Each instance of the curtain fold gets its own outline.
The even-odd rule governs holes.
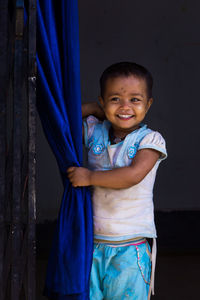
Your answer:
[[[93,238],[92,211],[90,193],[87,188],[73,188],[69,182],[66,173],[66,169],[70,166],[82,166],[82,122],[81,109],[80,76],[79,41],[78,18],[78,5],[77,0],[62,0],[58,1],[48,0],[37,0],[37,65],[38,69],[37,88],[37,108],[46,137],[55,155],[59,168],[64,186],[64,190],[55,233],[48,263],[45,287],[45,294],[49,299],[56,300],[64,300],[68,299],[83,300],[89,299],[89,279],[92,260]],[[46,202],[48,206],[48,200]]]

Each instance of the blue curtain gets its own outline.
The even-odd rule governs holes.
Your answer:
[[[37,65],[38,69],[37,88],[37,106],[43,128],[48,141],[56,157],[64,187],[64,191],[60,210],[52,247],[48,263],[45,287],[45,295],[50,299],[62,300],[71,299],[84,300],[89,298],[89,279],[92,260],[93,234],[92,223],[92,210],[89,190],[85,188],[73,188],[69,182],[66,174],[66,170],[70,165],[78,166],[82,165],[82,127],[80,83],[79,43],[78,22],[78,7],[77,0],[62,0],[58,1],[50,0],[37,0]],[[46,199],[46,205],[48,205],[48,199]]]

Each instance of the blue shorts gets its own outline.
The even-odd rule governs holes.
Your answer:
[[[92,266],[90,282],[90,299],[93,300],[112,300],[110,299],[119,300],[127,299],[134,300],[147,300],[148,296],[151,273],[151,260],[150,247],[146,240],[146,242],[136,245],[132,245],[120,247],[112,246],[104,244],[94,244],[93,262]]]

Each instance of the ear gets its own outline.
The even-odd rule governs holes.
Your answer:
[[[150,98],[147,103],[146,113],[147,113],[153,102],[153,98]]]
[[[102,97],[100,96],[99,95],[98,99],[100,103],[100,104],[102,107],[103,109],[104,107],[104,101]]]

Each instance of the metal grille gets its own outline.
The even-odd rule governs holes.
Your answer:
[[[36,46],[36,0],[23,1],[17,0],[10,1],[0,0],[0,31],[2,37],[0,55],[0,161],[1,159],[0,168],[0,300],[35,300],[35,233],[36,211],[35,180],[35,116],[36,112],[35,107],[35,88],[36,64],[35,60]]]

